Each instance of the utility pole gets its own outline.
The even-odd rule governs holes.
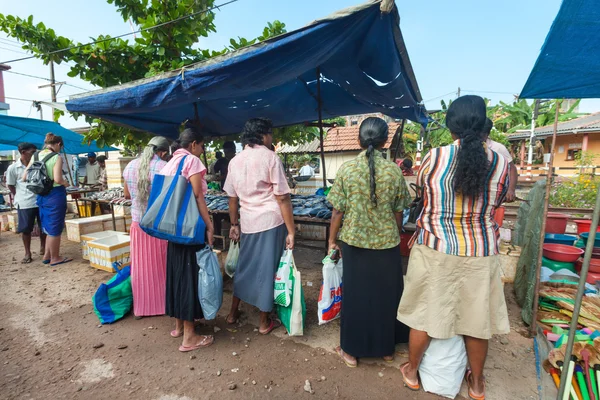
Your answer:
[[[457,94],[457,98],[461,96],[461,89],[462,88],[458,87]]]
[[[54,67],[54,63],[52,61],[49,63],[50,71],[50,83],[45,85],[38,86],[38,88],[41,88],[50,87],[51,91],[51,100],[54,104],[57,100],[57,95],[58,91],[56,88],[57,85],[60,85],[59,90],[62,85],[67,82],[56,82],[55,79]],[[52,109],[52,119],[54,119],[54,106]]]
[[[528,151],[528,162],[527,160],[528,165],[527,167],[529,175],[527,179],[530,180],[532,179],[532,175],[533,151],[533,147],[535,139],[535,125],[537,116],[539,112],[540,103],[540,99],[534,100],[534,108],[532,116],[530,136],[530,141]]]

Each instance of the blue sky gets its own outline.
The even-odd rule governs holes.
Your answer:
[[[485,0],[431,0],[426,2],[397,0],[401,18],[400,24],[421,92],[428,108],[438,108],[440,98],[455,98],[458,86],[464,95],[473,93],[490,98],[494,103],[500,100],[509,101],[522,89],[560,5],[560,0],[505,0],[501,2]],[[241,0],[217,11],[216,20],[217,32],[200,42],[203,48],[221,49],[229,42],[229,38],[238,36],[253,38],[259,34],[268,21],[280,19],[290,31],[342,8],[358,4],[361,0]],[[36,21],[42,21],[61,35],[83,42],[100,34],[116,35],[130,31],[130,26],[121,19],[114,6],[103,0],[54,0],[51,4],[46,0],[7,1],[3,0],[1,13],[26,17],[32,14]],[[46,82],[13,74],[4,74],[6,96],[30,100],[50,100],[49,88],[37,89]],[[48,67],[34,59],[11,64],[12,71],[48,77]],[[23,56],[13,39],[6,40],[5,34],[0,34],[0,62]],[[10,100],[11,108],[10,115],[40,117],[30,102]],[[61,65],[56,67],[56,79],[91,90],[89,83],[67,76],[68,66]],[[582,103],[581,112],[600,111],[600,101],[588,100]],[[59,94],[59,101],[82,90],[64,85]],[[59,122],[68,127],[82,126],[82,121],[78,122],[66,117]],[[50,119],[50,112],[48,108],[44,112],[45,119]]]

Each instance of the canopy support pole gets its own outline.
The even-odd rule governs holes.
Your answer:
[[[549,204],[549,198],[551,189],[554,170],[553,166],[555,146],[556,144],[557,129],[559,114],[559,101],[556,99],[556,109],[552,140],[550,151],[550,160],[548,167],[542,218],[543,216],[540,232],[539,247],[536,267],[534,293],[532,315],[532,320],[530,326],[530,336],[533,337],[537,334],[537,318],[538,310],[540,278],[543,252],[543,247],[545,235],[546,222]]]
[[[403,139],[403,133],[406,121],[406,119],[403,119],[401,125],[399,129],[396,133],[397,135],[397,142],[394,154],[393,160],[394,162],[397,160],[398,152],[401,142]]]
[[[317,91],[318,113],[318,122],[320,133],[320,148],[321,166],[321,170],[323,182],[323,189],[327,188],[327,183],[325,162],[324,147],[324,136],[322,114],[322,109],[321,86],[321,78],[320,67],[317,67],[316,71],[317,79]]]
[[[196,102],[193,103],[194,109],[194,114],[195,126],[196,124],[199,128],[200,127],[200,123],[199,116],[198,107]],[[208,168],[208,165],[206,153],[206,149],[204,147],[203,153],[204,163],[206,168]]]
[[[580,277],[572,317],[570,324],[567,344],[564,361],[567,366],[573,354],[574,341],[584,293],[585,289],[586,279],[589,269],[590,262],[593,251],[600,214],[600,187],[599,185],[588,239],[584,256],[583,264],[580,273]],[[568,372],[568,368],[563,368],[559,390],[559,394],[557,399],[563,399],[565,394],[569,395],[569,390],[566,381]]]

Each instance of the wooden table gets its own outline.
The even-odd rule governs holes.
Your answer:
[[[84,198],[75,199],[77,209],[79,212],[79,201],[83,202],[84,208],[88,202],[92,204],[90,209],[93,211],[94,203],[99,204],[108,204],[110,207],[112,219],[113,227],[113,231],[117,231],[115,214],[114,211],[114,205],[116,204],[109,200],[99,199],[94,199],[88,198],[82,197]],[[127,234],[127,225],[124,220],[125,231]]]

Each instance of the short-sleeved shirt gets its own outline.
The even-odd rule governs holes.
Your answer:
[[[123,177],[127,185],[132,201],[131,213],[133,222],[140,222],[147,206],[147,204],[143,204],[139,202],[138,195],[139,165],[140,159],[138,158],[132,161],[124,168]],[[150,162],[148,178],[150,182],[150,186],[148,188],[148,194],[150,193],[151,185],[155,175],[161,171],[167,163],[161,159],[156,155],[154,155]]]
[[[377,205],[373,204],[370,195],[370,173],[366,151],[362,151],[356,159],[344,163],[337,173],[335,182],[327,198],[336,210],[344,213],[344,219],[339,238],[343,242],[355,247],[378,250],[392,248],[400,244],[400,234],[396,219],[395,213],[402,212],[412,201],[409,191],[401,171],[396,164],[383,158],[382,154],[378,151],[374,152],[375,162],[375,174]]]
[[[205,195],[208,190],[207,184],[204,178],[207,172],[206,168],[203,164],[200,159],[185,149],[178,149],[173,154],[173,156],[169,162],[164,166],[160,172],[163,175],[174,176],[176,173],[180,163],[183,157],[187,156],[185,159],[181,174],[189,181],[191,176],[198,174],[201,174],[202,178],[202,191]]]
[[[494,151],[502,156],[507,159],[509,163],[513,163],[513,157],[505,146],[488,138],[486,141],[486,145],[488,149]]]
[[[6,179],[7,185],[15,186],[16,191],[14,201],[16,207],[20,209],[24,209],[37,208],[37,195],[26,188],[26,184],[23,180],[23,176],[26,166],[22,164],[21,160],[19,158],[16,162],[9,166],[6,172]]]
[[[66,170],[66,163],[64,158],[62,154],[58,154],[58,156],[52,157],[45,162],[47,173],[49,178],[53,180],[54,178],[54,167],[59,157],[63,159],[62,169],[63,177],[70,175],[67,168]],[[41,162],[51,151],[46,149],[41,151],[39,151],[38,158]],[[62,186],[55,182],[52,187]],[[33,165],[34,160],[33,156],[29,165]]]
[[[284,224],[284,220],[278,203],[275,196],[285,195],[290,193],[283,165],[276,153],[261,145],[256,145],[253,147],[247,146],[244,150],[229,162],[229,170],[224,189],[228,196],[239,198],[241,208],[240,213],[240,221],[241,231],[246,234],[263,232]]]
[[[450,145],[433,149],[425,156],[417,177],[417,185],[424,187],[424,208],[416,224],[417,228],[410,244],[417,243],[446,254],[458,256],[481,257],[498,254],[499,227],[492,217],[493,212],[502,202],[508,189],[509,181],[509,161],[490,149],[486,150],[490,164],[489,177],[481,194],[475,199],[464,197],[453,189],[454,174],[457,166],[460,142],[456,141]]]
[[[101,173],[101,168],[98,162],[94,163],[93,165],[88,162],[85,168],[86,168],[86,172],[87,182],[88,184],[93,185],[98,184],[100,179]]]
[[[227,178],[230,160],[225,157],[222,158],[218,160],[217,160],[214,166],[214,172],[215,174],[220,173],[220,177],[221,187],[223,188],[225,184]]]

